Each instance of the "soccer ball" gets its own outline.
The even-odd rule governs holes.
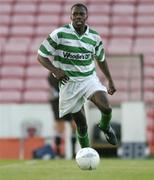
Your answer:
[[[99,153],[98,155],[97,151],[92,148],[88,147],[84,148],[83,148],[78,151],[75,158],[78,166],[81,168],[79,169],[86,170],[91,170],[96,169],[99,164],[100,160]]]

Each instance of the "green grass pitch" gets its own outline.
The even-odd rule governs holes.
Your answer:
[[[75,161],[76,160],[35,160],[27,161],[7,160],[0,160],[0,180],[154,180],[154,159],[144,160],[132,160],[110,159],[101,159],[100,164],[96,170],[88,171],[80,170]]]

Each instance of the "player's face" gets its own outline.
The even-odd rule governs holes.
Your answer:
[[[87,12],[85,8],[81,6],[82,7],[74,7],[72,10],[71,14],[71,18],[73,25],[75,28],[79,28],[84,27],[85,23],[86,19],[87,21],[88,16]]]

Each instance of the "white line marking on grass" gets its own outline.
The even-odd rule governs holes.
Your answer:
[[[20,163],[12,163],[8,164],[0,165],[0,169],[7,168],[12,167],[10,168],[16,167],[20,167],[22,165],[32,165],[37,163],[37,161],[35,160],[29,160],[31,161],[27,161],[23,163],[19,162]]]
[[[31,165],[35,164],[39,161],[35,160],[30,160],[28,161],[27,161],[23,164]]]
[[[10,163],[12,164],[8,164],[0,165],[0,169],[12,167],[17,167],[21,165],[21,163]]]

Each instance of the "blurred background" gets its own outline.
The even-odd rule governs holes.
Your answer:
[[[110,101],[113,108],[113,116],[112,123],[115,128],[120,142],[118,146],[111,146],[106,143],[96,126],[100,116],[93,104],[87,102],[85,106],[87,116],[89,124],[89,131],[91,138],[91,143],[93,148],[97,149],[101,156],[113,157],[138,158],[153,157],[154,153],[154,0],[81,0],[81,2],[87,5],[89,12],[88,24],[99,32],[103,40],[106,51],[107,60],[109,64],[113,78],[117,88],[117,93],[113,96],[109,96]],[[70,0],[0,0],[0,159],[32,159],[34,151],[49,144],[54,149],[54,145],[52,138],[54,135],[54,117],[49,104],[49,95],[51,92],[47,81],[48,71],[39,64],[36,59],[37,54],[37,50],[42,40],[54,29],[66,23],[70,23],[70,7],[75,3],[80,1]],[[70,129],[66,122],[66,132],[64,136],[62,151],[64,152],[66,158],[70,158],[71,154],[69,138]],[[97,72],[102,82],[106,82],[103,75],[98,68]],[[49,155],[45,149],[40,152],[44,155]]]

